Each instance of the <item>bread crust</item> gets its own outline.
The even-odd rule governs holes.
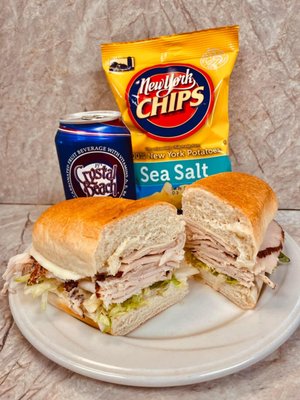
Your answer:
[[[185,196],[187,196],[189,190],[205,190],[222,201],[239,210],[249,221],[252,227],[255,240],[258,248],[264,237],[267,227],[274,217],[278,207],[277,197],[269,185],[258,177],[244,173],[238,172],[226,172],[214,175],[195,182],[185,188]]]
[[[227,298],[236,305],[242,309],[247,310],[255,308],[259,298],[263,285],[263,281],[256,281],[254,286],[250,288],[245,287],[239,284],[230,284],[225,282],[221,275],[215,276],[210,272],[205,270],[201,270],[198,275],[194,275],[194,279],[201,281],[216,291],[220,293]]]
[[[32,236],[34,249],[48,260],[63,268],[68,269],[68,265],[65,264],[67,259],[68,264],[72,266],[72,270],[82,275],[85,270],[88,271],[87,276],[95,274],[97,270],[95,263],[95,254],[102,232],[107,225],[112,225],[129,216],[155,206],[162,205],[172,210],[176,214],[176,208],[172,205],[168,203],[141,199],[141,200],[132,200],[120,198],[102,197],[92,197],[90,198],[78,198],[61,202],[51,207],[44,212],[35,223]]]

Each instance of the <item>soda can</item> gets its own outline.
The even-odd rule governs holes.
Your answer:
[[[130,133],[122,121],[118,111],[91,111],[71,114],[61,118],[55,141],[66,199],[79,197],[108,196],[135,199],[136,197],[132,150]]]

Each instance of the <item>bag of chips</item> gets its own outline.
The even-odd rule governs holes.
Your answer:
[[[238,26],[226,27],[168,36],[134,42],[102,44],[102,55],[103,67],[124,121],[131,133],[135,170],[137,197],[149,197],[169,201],[180,207],[180,198],[184,186],[209,175],[231,170],[228,148],[229,123],[228,118],[228,100],[229,80],[238,52]]]

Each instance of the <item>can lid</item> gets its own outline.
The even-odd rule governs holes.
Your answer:
[[[61,118],[60,119],[60,123],[63,124],[89,124],[105,122],[111,121],[117,119],[121,118],[121,113],[117,111],[113,111],[105,110],[103,111],[94,111],[82,112],[71,114],[69,114]]]

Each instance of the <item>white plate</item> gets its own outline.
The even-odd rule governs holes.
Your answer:
[[[208,287],[192,281],[190,294],[179,304],[172,307],[146,323],[126,337],[113,337],[103,334],[60,311],[50,306],[44,312],[40,310],[39,302],[24,295],[22,289],[10,295],[10,305],[13,316],[21,332],[34,347],[51,360],[71,370],[96,379],[125,385],[157,387],[185,385],[209,380],[231,374],[251,365],[265,357],[279,347],[295,331],[300,321],[300,296],[299,292],[300,272],[300,249],[292,238],[286,235],[285,251],[292,260],[290,264],[280,266],[274,274],[272,279],[279,284],[276,290],[265,288],[255,310],[242,311]]]

